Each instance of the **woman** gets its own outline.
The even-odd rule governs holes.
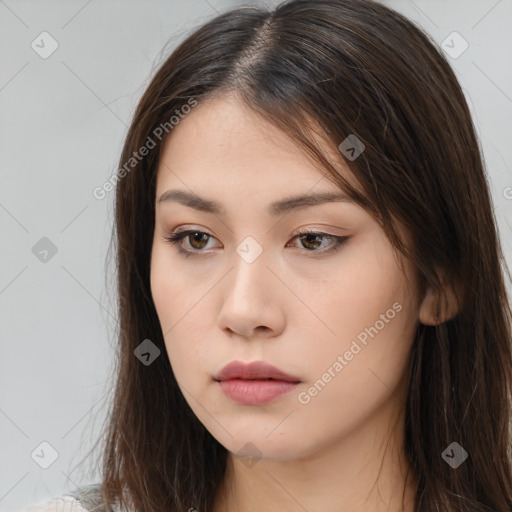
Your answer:
[[[60,502],[88,510],[252,512],[256,511],[512,511],[511,432],[511,311],[504,284],[503,260],[479,146],[464,95],[447,61],[428,36],[401,15],[371,0],[291,0],[270,11],[245,7],[220,15],[191,34],[161,66],[140,101],[125,142],[116,183],[116,231],[120,332],[115,393],[104,438],[101,484],[80,488]]]

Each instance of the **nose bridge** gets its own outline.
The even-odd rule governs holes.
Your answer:
[[[285,328],[286,316],[283,311],[281,297],[278,296],[280,291],[276,277],[271,269],[273,266],[270,249],[265,250],[254,238],[249,236],[236,246],[231,269],[223,290],[223,296],[218,319],[219,327],[224,330],[228,330],[249,339],[253,338],[256,334],[271,337],[278,335]]]
[[[234,261],[234,269],[232,277],[234,286],[239,299],[248,293],[252,296],[261,289],[267,289],[266,282],[269,278],[271,273],[267,267],[269,250],[265,251],[260,243],[253,236],[247,236],[236,246]]]

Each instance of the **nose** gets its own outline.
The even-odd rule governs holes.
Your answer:
[[[278,335],[283,331],[285,323],[285,314],[284,309],[286,288],[276,276],[276,270],[270,268],[268,260],[264,251],[260,256],[250,263],[236,253],[233,258],[234,266],[224,279],[222,298],[218,319],[218,327],[231,335],[235,334],[248,339],[259,337],[270,338]]]

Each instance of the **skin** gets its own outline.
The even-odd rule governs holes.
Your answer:
[[[412,511],[416,480],[414,476],[405,488],[405,509],[400,508],[408,464],[403,451],[403,429],[407,363],[418,322],[433,323],[432,296],[418,297],[416,272],[409,260],[404,261],[406,273],[401,272],[398,256],[377,222],[362,208],[353,202],[330,202],[271,217],[266,205],[289,196],[324,191],[341,192],[285,133],[281,132],[230,95],[200,103],[172,131],[162,147],[157,176],[155,228],[151,261],[151,290],[174,375],[191,409],[214,437],[228,450],[228,464],[223,484],[217,495],[214,512],[280,511],[285,512]],[[245,361],[263,360],[302,380],[296,389],[264,405],[241,405],[229,399],[212,377],[234,359]],[[402,307],[362,348],[306,405],[297,396],[311,388],[365,329],[371,327],[397,303]],[[175,202],[158,202],[161,193],[176,188],[222,203],[225,215],[202,212]],[[327,238],[305,240],[295,236],[298,228],[351,237],[336,252],[321,253],[333,243]],[[254,238],[264,251],[249,264],[235,250],[248,235]],[[164,239],[179,227],[207,232],[211,238],[186,237],[172,245]],[[354,181],[342,157],[324,142],[325,152],[336,160],[347,179]],[[179,246],[197,252],[187,258],[177,250]]]

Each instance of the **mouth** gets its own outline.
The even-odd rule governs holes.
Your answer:
[[[240,404],[247,405],[263,405],[275,400],[275,399],[292,391],[300,382],[293,382],[271,378],[249,379],[232,378],[224,380],[217,381],[222,391],[229,399]]]
[[[230,380],[250,381],[259,381],[257,382],[266,381],[276,381],[283,382],[298,383],[302,381],[280,379],[270,378],[262,378],[264,377],[256,378],[252,378],[232,377],[234,378],[226,379],[213,379],[217,382],[224,382]]]
[[[277,380],[282,381],[286,381],[285,379],[281,379],[267,378],[259,377],[253,378],[249,378],[235,377],[232,379],[244,380],[251,381],[255,380],[262,381]],[[231,379],[222,379],[225,380],[233,380]]]
[[[298,377],[291,375],[276,367],[268,363],[261,361],[256,361],[249,363],[237,360],[229,363],[219,372],[215,375],[214,380],[219,381],[223,381],[231,379],[250,380],[257,380],[262,381],[269,380],[273,380],[297,383],[302,381]]]
[[[232,361],[221,370],[214,378],[225,395],[230,399],[235,402],[246,405],[262,405],[270,402],[292,391],[302,381],[297,377],[293,376],[266,362],[258,361],[247,363],[240,361]]]

